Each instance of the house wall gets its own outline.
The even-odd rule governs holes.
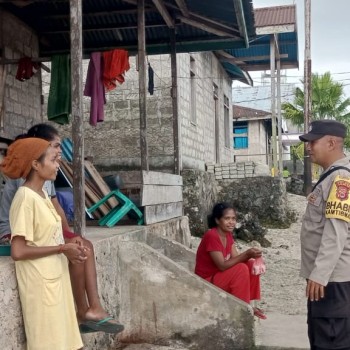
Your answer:
[[[197,53],[192,55],[188,54],[177,54],[178,78],[178,100],[180,136],[180,149],[184,168],[195,168],[204,170],[206,162],[215,160],[214,123],[214,112],[213,83],[218,86],[218,102],[220,157],[222,162],[228,162],[233,160],[233,150],[224,147],[224,94],[228,97],[231,105],[231,81],[216,58],[212,53]],[[139,100],[138,72],[136,70],[135,57],[130,57],[131,68],[126,74],[124,83],[111,92],[107,93],[107,103],[105,107],[105,121],[94,127],[89,125],[89,118],[90,98],[84,98],[85,142],[85,156],[92,156],[96,165],[102,170],[126,170],[139,169],[140,165]],[[147,92],[147,129],[150,169],[172,172],[174,164],[173,149],[173,123],[171,89],[171,63],[169,55],[148,56],[149,61],[154,71],[154,92],[153,97]],[[191,87],[190,76],[190,57],[193,57],[196,63],[196,107],[197,123],[191,123],[190,113],[191,109],[190,94]],[[63,136],[70,136],[71,126],[60,127]],[[232,120],[232,108],[229,106],[230,120]]]
[[[236,162],[254,161],[260,163],[267,164],[266,152],[267,138],[266,131],[264,126],[264,122],[260,120],[250,120],[248,123],[248,148],[240,149],[234,149],[236,160]]]
[[[266,131],[264,126],[264,122],[260,120],[254,120],[248,122],[248,148],[244,149],[235,149],[234,151],[236,159],[236,162],[252,161],[261,163],[268,164],[266,154],[267,151],[266,146],[268,141]]]
[[[205,162],[228,163],[233,160],[232,137],[232,118],[231,81],[222,67],[220,63],[212,52],[204,52],[206,53],[186,54],[178,55],[179,79],[178,78],[179,100],[179,115],[181,122],[182,158],[184,169],[198,169],[205,170]],[[190,80],[190,61],[191,57],[195,60],[196,88],[196,97],[197,123],[191,122]],[[213,95],[213,83],[218,87],[218,100],[217,100],[219,123],[219,159],[216,159],[215,136],[215,103]],[[224,111],[224,95],[228,96],[230,103],[229,111],[230,141],[231,148],[225,148]]]
[[[4,109],[2,115],[0,115],[1,120],[0,127],[0,136],[7,138],[13,138],[19,134],[26,132],[28,128],[42,120],[41,111],[41,78],[40,71],[28,80],[22,82],[15,79],[17,68],[17,63],[0,66],[1,73],[5,72],[6,76],[4,94],[0,98],[3,98]],[[24,56],[33,57],[38,57],[39,53],[39,45],[37,36],[32,30],[17,18],[5,11],[0,10],[0,48],[2,51],[2,57],[8,59],[18,59]]]

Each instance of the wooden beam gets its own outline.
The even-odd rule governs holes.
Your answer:
[[[269,63],[267,64],[260,64],[262,65],[257,64],[253,65],[246,64],[240,65],[242,64],[237,64],[241,69],[246,71],[249,72],[255,71],[270,70],[270,65]],[[297,68],[299,67],[297,63],[298,62],[285,62],[281,61],[281,69],[292,69]]]
[[[174,29],[171,29],[170,35],[171,51],[171,70],[172,86],[171,90],[173,113],[173,133],[174,155],[174,173],[179,175],[181,171],[180,148],[180,138],[181,136],[179,132],[178,104],[178,97],[177,74],[177,68],[176,45],[176,34]]]
[[[93,26],[85,27],[83,28],[83,32],[87,32],[94,31],[94,32],[99,31],[121,30],[128,29],[137,29],[137,24],[119,25],[113,24],[109,24],[111,25],[106,25],[102,27],[97,25]],[[67,29],[59,30],[53,30],[42,32],[42,35],[58,34],[62,34],[70,32],[69,31],[68,27]],[[165,27],[166,25],[167,24],[156,22],[158,23],[151,23],[144,25],[148,28],[156,28]]]
[[[175,1],[181,12],[183,16],[188,17],[190,16],[188,8],[184,0],[175,0]]]
[[[162,17],[169,28],[174,28],[175,26],[174,21],[168,10],[164,4],[162,0],[152,0],[153,2],[153,3],[159,12]]]
[[[74,231],[78,234],[85,235],[86,226],[85,211],[85,196],[84,185],[85,181],[84,168],[84,139],[83,116],[83,87],[82,76],[83,76],[82,61],[82,0],[70,0],[70,24],[71,32],[70,36],[71,48],[71,81],[72,97],[71,101],[72,105],[72,128],[73,152],[73,170],[74,168],[73,181],[74,211]]]
[[[145,27],[145,0],[137,0],[138,12],[138,61],[139,83],[139,100],[140,122],[140,138],[141,160],[141,169],[148,171],[149,169],[148,149],[147,134],[147,124],[146,101],[146,61],[146,50]]]
[[[247,48],[249,47],[249,39],[247,31],[247,27],[246,25],[244,12],[242,0],[233,0],[234,4],[235,14],[236,12],[236,17],[240,33],[244,40]]]
[[[284,33],[295,32],[295,24],[290,24],[286,25],[270,26],[261,27],[257,27],[256,30],[256,34],[259,35],[268,35],[273,34]]]
[[[220,61],[230,62],[233,63],[242,62],[255,61],[270,60],[270,56],[266,55],[267,56],[256,56],[242,57],[238,57],[232,56],[231,58],[223,57],[219,57]],[[279,56],[281,59],[284,58],[288,58],[288,54],[283,54]]]
[[[181,22],[192,26],[198,28],[202,30],[219,36],[232,37],[236,37],[237,35],[236,31],[220,28],[220,26],[219,25],[215,25],[207,22],[203,20],[199,20],[197,19],[189,18],[179,15],[181,16],[177,16],[177,17]]]

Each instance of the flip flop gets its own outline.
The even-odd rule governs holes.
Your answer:
[[[101,331],[107,333],[118,333],[124,330],[124,326],[120,324],[119,324],[111,322],[108,321],[113,320],[113,317],[105,317],[107,318],[97,321],[91,320],[87,320],[82,323],[81,325],[83,325],[89,328],[93,331],[97,332]]]
[[[79,324],[79,329],[81,334],[83,334],[97,332],[97,331],[87,326],[86,324],[82,323],[83,324]]]
[[[267,319],[267,316],[265,315],[261,309],[257,308],[253,308],[254,312],[254,316],[255,316],[261,319]]]

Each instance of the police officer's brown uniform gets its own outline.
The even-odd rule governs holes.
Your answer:
[[[350,350],[350,211],[350,172],[346,170],[350,168],[349,158],[341,158],[324,171],[324,179],[318,183],[308,197],[308,202],[301,230],[301,269],[300,276],[325,286],[325,297],[317,301],[308,301],[308,326],[311,349],[335,349]],[[337,168],[342,166],[345,170]],[[334,168],[338,169],[331,172]]]

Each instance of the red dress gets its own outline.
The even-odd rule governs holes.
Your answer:
[[[234,265],[224,271],[220,271],[212,259],[209,253],[213,251],[221,251],[225,260],[230,259],[232,247],[234,243],[232,233],[228,232],[226,234],[226,247],[223,246],[218,233],[217,228],[213,228],[206,232],[202,239],[197,251],[195,273],[220,288],[242,300],[248,303],[252,300],[260,300],[260,277],[252,274],[252,260]]]

